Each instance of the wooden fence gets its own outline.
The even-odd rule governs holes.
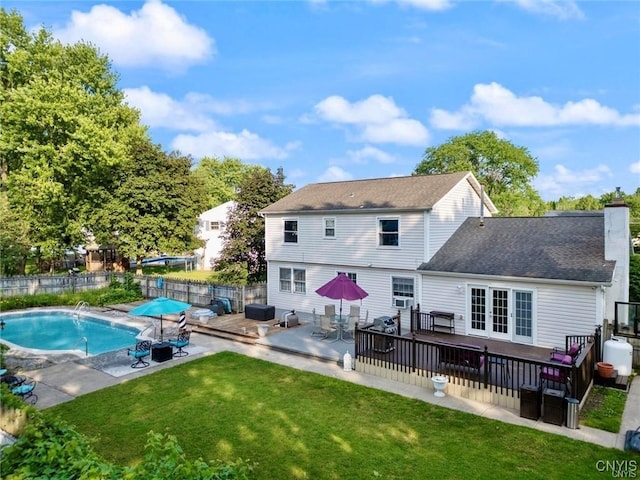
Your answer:
[[[237,286],[221,285],[208,282],[177,279],[167,279],[162,276],[134,276],[135,281],[140,282],[144,298],[154,298],[164,296],[189,303],[195,306],[206,306],[217,298],[228,298],[234,311],[239,312],[244,311],[244,305],[251,303],[267,303],[267,284],[263,283],[245,286]],[[74,275],[45,275],[0,277],[0,297],[5,297],[44,294],[59,294],[65,292],[74,292],[92,290],[107,287],[114,277],[122,281],[125,274],[113,272],[97,272]]]
[[[357,370],[403,382],[430,388],[432,375],[445,375],[449,377],[449,392],[453,395],[511,408],[519,409],[520,389],[523,385],[542,385],[547,388],[564,389],[567,395],[578,399],[581,403],[585,400],[593,379],[600,341],[600,332],[598,328],[594,335],[566,337],[567,346],[576,341],[583,344],[583,349],[572,365],[529,359],[511,355],[491,352],[486,346],[482,349],[433,341],[419,338],[413,333],[409,336],[401,336],[359,328],[356,332],[355,354]],[[543,372],[552,373],[551,378],[544,378]]]

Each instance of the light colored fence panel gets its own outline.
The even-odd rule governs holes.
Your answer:
[[[266,303],[267,297],[267,283],[244,286],[221,285],[210,283],[176,279],[166,279],[162,277],[141,275],[133,278],[140,284],[143,296],[147,298],[155,298],[163,296],[189,303],[195,306],[206,306],[216,299],[224,297],[229,299],[234,312],[243,312],[245,304],[258,303]],[[66,275],[42,275],[11,277],[0,277],[0,297],[5,297],[44,294],[59,294],[65,292],[87,291],[107,287],[113,278],[123,281],[124,274],[112,272],[82,273],[76,276]]]

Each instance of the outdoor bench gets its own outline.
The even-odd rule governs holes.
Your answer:
[[[479,376],[484,365],[485,357],[481,348],[475,345],[460,343],[441,343],[438,347],[440,369],[447,368],[460,371],[470,370]]]

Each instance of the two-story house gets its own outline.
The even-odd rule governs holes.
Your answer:
[[[236,205],[232,200],[224,203],[206,211],[199,215],[196,230],[196,234],[199,239],[204,241],[204,246],[195,251],[197,270],[212,270],[213,262],[218,258],[223,247],[223,235],[227,221],[229,209]]]
[[[268,265],[268,302],[279,308],[309,312],[331,302],[315,293],[316,289],[343,271],[370,294],[360,302],[363,310],[369,310],[369,318],[394,315],[400,308],[404,332],[409,328],[409,306],[420,304],[422,311],[438,310],[454,313],[455,333],[473,335],[541,346],[561,346],[566,334],[590,334],[595,326],[613,318],[613,302],[628,300],[629,226],[628,208],[624,204],[608,206],[604,212],[522,218],[491,217],[497,210],[470,172],[449,174],[388,178],[307,185],[264,209],[266,250]]]

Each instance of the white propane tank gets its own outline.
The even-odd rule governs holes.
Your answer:
[[[619,376],[627,376],[631,374],[632,368],[633,346],[623,337],[611,337],[611,339],[605,342],[604,347],[603,358],[604,362],[612,364],[617,372]]]

